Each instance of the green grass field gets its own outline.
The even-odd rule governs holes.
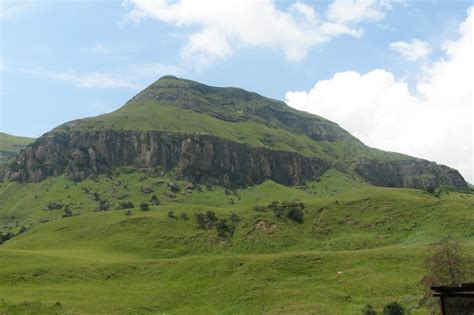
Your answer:
[[[310,182],[298,187],[287,187],[268,181],[256,186],[226,192],[224,188],[201,185],[202,191],[185,189],[185,181],[177,181],[182,190],[171,197],[167,187],[171,175],[160,177],[147,176],[143,173],[121,173],[108,178],[102,174],[98,179],[74,183],[62,177],[51,178],[36,184],[0,183],[0,227],[3,231],[17,233],[25,227],[25,231],[0,245],[0,314],[150,314],[359,314],[364,304],[371,303],[379,310],[386,304],[396,300],[414,314],[425,314],[426,310],[416,304],[424,292],[418,282],[426,272],[424,261],[428,254],[427,245],[446,236],[459,240],[468,254],[474,254],[474,195],[465,193],[443,192],[438,198],[420,190],[377,188],[331,169],[317,182]],[[228,219],[232,211],[241,218],[232,237],[219,237],[215,228],[207,231],[197,228],[194,216],[195,212],[213,210],[218,217]],[[275,200],[300,200],[306,205],[303,225],[278,217],[271,212],[256,212],[254,205],[266,205]],[[75,216],[62,218],[65,209],[43,210],[51,202],[68,204]],[[140,202],[150,200],[151,195],[156,195],[162,203],[146,212],[137,208]],[[109,210],[97,212],[93,193],[110,204]],[[132,201],[136,206],[129,215],[118,209],[120,201]],[[176,219],[167,217],[171,209],[177,215]],[[143,187],[154,191],[146,195]],[[189,220],[180,217],[185,212]]]

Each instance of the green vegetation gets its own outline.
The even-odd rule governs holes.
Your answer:
[[[23,137],[15,136],[7,134],[0,132],[0,152],[18,152],[23,148],[30,143],[34,141],[34,139],[32,138]]]
[[[474,252],[474,195],[460,177],[459,189],[417,184],[427,190],[384,188],[371,186],[359,177],[380,185],[399,179],[398,164],[384,165],[386,161],[410,160],[408,168],[415,167],[414,158],[367,147],[336,124],[317,116],[297,111],[280,102],[236,88],[217,88],[171,77],[164,77],[137,95],[122,108],[110,114],[66,123],[51,131],[77,133],[87,137],[89,131],[101,130],[160,131],[172,133],[211,135],[256,147],[295,152],[324,159],[333,168],[312,181],[289,187],[268,180],[252,186],[237,186],[231,181],[223,182],[224,188],[212,177],[199,184],[178,169],[165,173],[163,165],[152,170],[139,170],[125,158],[124,167],[106,170],[106,174],[87,173],[80,182],[69,181],[65,175],[50,177],[37,183],[0,182],[0,314],[342,314],[425,314],[430,305],[422,303],[427,283],[433,279],[445,279],[443,254],[432,256],[432,244],[448,237],[464,248],[470,259]],[[402,179],[412,183],[432,183],[431,166]],[[47,170],[54,159],[39,160],[31,159],[32,171]],[[11,141],[0,134],[1,148],[12,148]],[[100,159],[105,155],[85,153],[76,157]],[[73,167],[67,159],[51,175],[63,172],[63,166]],[[133,136],[147,137],[147,133],[129,133]],[[19,172],[18,164],[8,171]],[[165,145],[179,146],[171,141]],[[234,154],[223,150],[222,155]],[[434,263],[427,266],[426,259]]]
[[[430,244],[448,235],[459,242],[471,256],[474,251],[474,195],[467,193],[441,191],[438,197],[420,190],[374,187],[334,170],[329,171],[316,181],[296,187],[287,187],[268,181],[256,186],[232,190],[217,186],[201,189],[169,174],[158,178],[149,174],[117,171],[75,184],[63,177],[50,178],[37,184],[0,183],[0,228],[3,235],[15,235],[0,245],[0,310],[9,314],[119,313],[222,314],[262,313],[279,314],[359,314],[368,303],[380,314],[385,307],[395,301],[412,314],[426,314],[426,308],[418,303],[425,293],[419,280],[429,272],[424,262],[430,255]],[[300,208],[304,205],[302,223],[291,220],[285,214],[279,217],[266,207],[273,204],[285,209]],[[109,206],[107,210],[97,211],[100,201],[105,201]],[[171,198],[169,192],[176,186],[190,189],[180,189]],[[142,187],[153,187],[153,196],[143,191]],[[149,211],[140,211],[140,204],[148,204]],[[64,219],[65,209],[70,209],[73,215]],[[255,204],[264,211],[254,211]]]
[[[15,156],[19,151],[30,143],[34,141],[34,139],[25,137],[19,137],[7,134],[0,132],[0,167],[9,160]]]

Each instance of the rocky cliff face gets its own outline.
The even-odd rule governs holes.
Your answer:
[[[435,163],[399,154],[377,150],[368,147],[335,123],[321,117],[292,109],[283,102],[267,98],[241,89],[213,87],[196,82],[169,76],[165,76],[152,84],[134,97],[117,111],[96,117],[78,120],[61,125],[29,145],[15,158],[0,169],[0,178],[25,182],[29,181],[38,182],[49,176],[64,174],[74,180],[82,180],[93,174],[103,173],[120,166],[129,166],[139,169],[154,169],[175,170],[191,180],[242,185],[270,179],[282,184],[290,185],[317,178],[331,167],[362,178],[373,185],[399,187],[437,187],[443,185],[467,188],[467,184],[457,171]]]
[[[277,151],[261,148],[255,148],[242,144],[206,135],[188,135],[150,131],[120,131],[109,130],[105,131],[76,132],[52,132],[40,138],[21,152],[15,161],[2,170],[2,176],[10,180],[39,182],[49,176],[55,176],[65,173],[71,180],[82,180],[93,174],[106,172],[117,166],[129,166],[152,169],[161,166],[164,170],[179,169],[185,177],[199,181],[208,180],[224,184],[228,183],[241,184],[256,183],[268,179],[284,184],[298,184],[302,181],[319,177],[331,166],[329,162],[313,157],[306,157],[293,152]]]
[[[457,187],[467,187],[467,184],[458,171],[443,165],[439,165],[435,163],[420,159],[413,158],[409,160],[380,161],[370,160],[365,160],[359,161],[354,164],[354,170],[358,175],[374,185],[378,186],[393,187],[422,188],[433,187],[438,187],[443,185]]]
[[[38,182],[49,176],[55,176],[65,173],[67,177],[73,180],[84,180],[92,174],[103,173],[120,166],[130,166],[140,169],[154,169],[158,167],[168,170],[178,169],[185,178],[197,181],[210,181],[222,184],[231,183],[241,185],[260,182],[268,178],[284,185],[292,185],[317,178],[333,165],[335,161],[329,161],[313,157],[307,157],[294,152],[278,151],[262,148],[255,148],[247,145],[208,135],[188,135],[175,133],[152,131],[128,131],[104,130],[102,131],[84,131],[52,132],[43,136],[23,150],[14,161],[10,162],[0,173],[1,178],[23,182]],[[373,185],[391,187],[409,187],[414,188],[446,185],[458,187],[466,187],[466,182],[456,170],[424,160],[414,158],[407,160],[382,161],[370,160],[360,160],[353,163],[354,173]]]

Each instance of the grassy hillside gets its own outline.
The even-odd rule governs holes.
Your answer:
[[[34,141],[34,139],[33,138],[21,137],[15,136],[0,132],[0,152],[18,152],[24,147],[30,143]]]
[[[417,281],[426,273],[424,262],[427,244],[446,236],[459,240],[468,252],[474,253],[474,194],[441,191],[439,198],[419,190],[378,188],[334,170],[327,172],[319,182],[310,182],[298,187],[287,187],[268,181],[256,186],[235,190],[214,186],[191,187],[189,183],[174,180],[172,173],[162,177],[122,170],[116,173],[76,183],[61,177],[51,178],[36,184],[0,183],[0,226],[4,232],[19,234],[0,246],[0,310],[9,314],[119,313],[218,314],[359,314],[363,304],[372,303],[379,309],[389,302],[398,301],[415,314],[424,314],[425,310],[416,305],[423,292]],[[205,230],[197,228],[194,214],[213,210],[218,218],[230,220],[231,213],[239,215],[233,236],[219,237],[216,228]],[[303,224],[285,218],[279,218],[270,210],[256,211],[254,205],[265,205],[278,200],[300,200],[305,204]],[[138,209],[139,202],[149,202],[155,194],[162,204],[152,206],[148,212]],[[135,208],[118,210],[119,202],[133,201]],[[173,196],[168,187],[170,181],[181,187]],[[95,211],[103,199],[109,206],[108,211]],[[66,204],[75,216],[62,218]],[[44,210],[55,203],[64,205],[62,209]],[[177,218],[168,217],[171,209]]]
[[[5,163],[16,155],[19,151],[30,143],[34,141],[34,139],[25,137],[19,137],[7,134],[0,132],[0,167]]]

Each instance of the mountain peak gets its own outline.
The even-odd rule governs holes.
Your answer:
[[[457,171],[426,161],[399,154],[385,152],[368,147],[338,125],[321,117],[293,109],[281,101],[275,100],[238,88],[209,86],[201,83],[172,76],[164,76],[139,93],[117,111],[96,117],[74,121],[61,126],[37,140],[5,168],[0,175],[10,179],[39,181],[48,176],[66,173],[70,178],[83,179],[90,174],[108,171],[115,167],[124,165],[142,168],[162,167],[167,170],[176,168],[195,180],[207,179],[222,183],[230,181],[236,184],[247,184],[269,179],[286,184],[296,184],[306,179],[314,179],[331,167],[361,178],[374,185],[402,187],[421,187],[447,185],[465,188],[466,183]]]

